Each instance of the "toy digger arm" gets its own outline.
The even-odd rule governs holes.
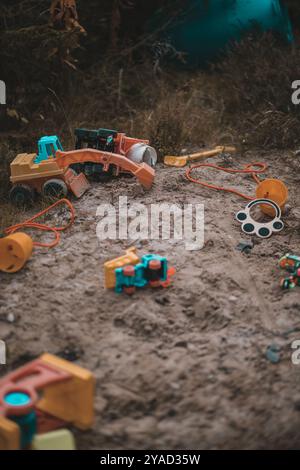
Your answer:
[[[107,171],[111,164],[115,165],[123,170],[128,172],[134,175],[145,189],[150,189],[154,180],[155,170],[145,163],[138,164],[121,155],[92,149],[81,149],[79,150],[65,152],[57,151],[56,154],[56,161],[59,168],[64,169],[68,168],[71,164],[89,162],[97,163],[103,165],[104,171]]]

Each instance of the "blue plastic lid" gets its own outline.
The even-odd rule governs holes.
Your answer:
[[[31,398],[27,393],[21,392],[12,392],[7,394],[4,398],[5,403],[12,406],[22,406],[27,405],[31,403]]]

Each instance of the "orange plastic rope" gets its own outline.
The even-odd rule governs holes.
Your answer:
[[[54,233],[55,238],[52,242],[48,243],[34,242],[34,246],[39,247],[53,248],[59,243],[60,239],[60,232],[64,231],[70,227],[74,223],[75,217],[75,210],[73,206],[69,200],[65,199],[61,199],[42,211],[37,214],[31,218],[21,223],[9,227],[4,231],[6,235],[11,234],[21,229],[27,228],[31,228],[43,231],[49,231]],[[63,204],[68,206],[70,213],[70,220],[65,226],[59,227],[52,227],[48,225],[35,222],[35,220],[47,213],[56,207]]]
[[[185,174],[187,179],[192,182],[211,189],[223,191],[232,193],[237,195],[247,200],[254,200],[255,198],[242,193],[235,189],[222,187],[204,182],[191,176],[191,174],[194,170],[202,167],[206,167],[233,174],[237,173],[242,174],[250,174],[258,185],[260,181],[257,175],[261,173],[264,173],[267,168],[266,164],[259,162],[247,164],[243,169],[230,169],[222,167],[217,165],[211,164],[200,164],[191,166],[187,169]],[[256,166],[259,169],[255,169]]]

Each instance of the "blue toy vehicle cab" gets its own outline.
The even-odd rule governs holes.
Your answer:
[[[57,150],[63,151],[63,148],[59,139],[57,136],[43,136],[38,142],[38,154],[35,160],[35,163],[40,163],[43,161],[47,160],[52,157],[53,158],[55,158]]]

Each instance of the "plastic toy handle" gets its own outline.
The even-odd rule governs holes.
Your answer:
[[[207,157],[218,155],[220,153],[234,153],[236,152],[236,148],[234,147],[219,146],[214,149],[207,151],[205,151],[189,155],[187,155],[188,161],[191,161],[196,160],[200,157],[206,158]]]

